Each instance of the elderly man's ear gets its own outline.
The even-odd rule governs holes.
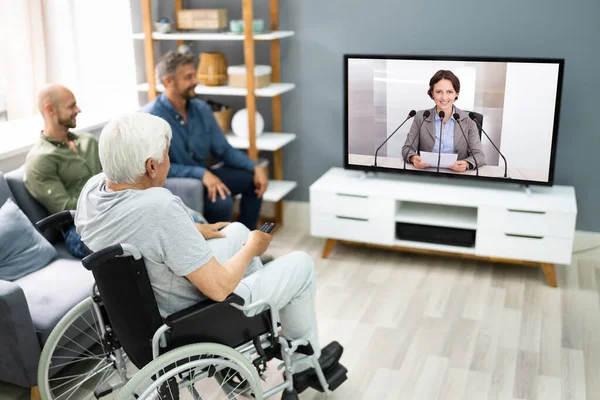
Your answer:
[[[149,177],[153,179],[157,177],[156,163],[155,162],[152,158],[149,158],[146,162],[146,171]]]

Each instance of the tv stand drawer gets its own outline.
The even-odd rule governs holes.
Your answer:
[[[310,190],[310,196],[311,212],[315,212],[338,215],[349,217],[372,219],[381,219],[393,217],[395,209],[395,200],[393,199],[365,194],[357,194],[347,190],[330,191],[318,190]]]
[[[556,212],[545,212],[516,209],[510,209],[498,207],[479,207],[478,212],[477,231],[481,232],[519,234],[527,236],[548,236],[560,238],[572,238],[575,230],[575,214]]]
[[[386,245],[392,245],[394,240],[394,235],[395,221],[392,219],[387,219],[381,220],[365,218],[359,218],[342,214],[318,213],[311,211],[311,234],[318,237]]]
[[[480,234],[478,231],[476,242],[476,254],[480,256],[494,257],[530,261],[563,264],[570,264],[573,239],[544,236],[527,235],[512,233]]]

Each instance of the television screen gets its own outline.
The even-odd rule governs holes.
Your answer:
[[[552,185],[564,59],[524,59],[510,58],[401,56],[345,55],[345,168],[423,174],[436,174],[541,185]]]

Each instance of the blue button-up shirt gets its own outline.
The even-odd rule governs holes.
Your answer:
[[[169,154],[171,165],[168,175],[170,177],[193,177],[201,180],[206,170],[206,161],[210,155],[224,162],[226,166],[236,167],[252,171],[256,165],[246,154],[234,148],[229,144],[217,123],[208,104],[201,100],[196,98],[187,101],[187,124],[182,116],[173,106],[165,95],[161,93],[155,100],[144,107],[144,111],[162,118],[170,124],[172,131],[172,138],[169,149]]]
[[[444,125],[444,130],[442,140],[442,144],[441,153],[454,153],[454,134],[455,122],[453,118],[450,118]],[[437,153],[439,152],[440,134],[440,126],[442,123],[442,121],[437,113],[434,113],[435,133],[435,141],[434,146],[432,152]]]

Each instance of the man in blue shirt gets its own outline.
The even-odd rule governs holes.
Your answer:
[[[256,230],[263,196],[268,184],[268,178],[264,169],[260,167],[245,154],[229,145],[223,133],[217,123],[210,107],[207,103],[197,98],[194,90],[197,84],[196,72],[193,55],[174,52],[167,52],[157,65],[157,76],[165,87],[164,92],[144,108],[146,112],[161,117],[170,124],[172,131],[172,139],[169,151],[171,162],[168,177],[184,177],[200,179],[205,187],[204,216],[209,223],[232,220],[233,211],[233,196],[241,194],[240,214],[238,220],[250,230]],[[214,169],[207,168],[207,158],[212,155],[216,159],[225,163],[222,167]]]

